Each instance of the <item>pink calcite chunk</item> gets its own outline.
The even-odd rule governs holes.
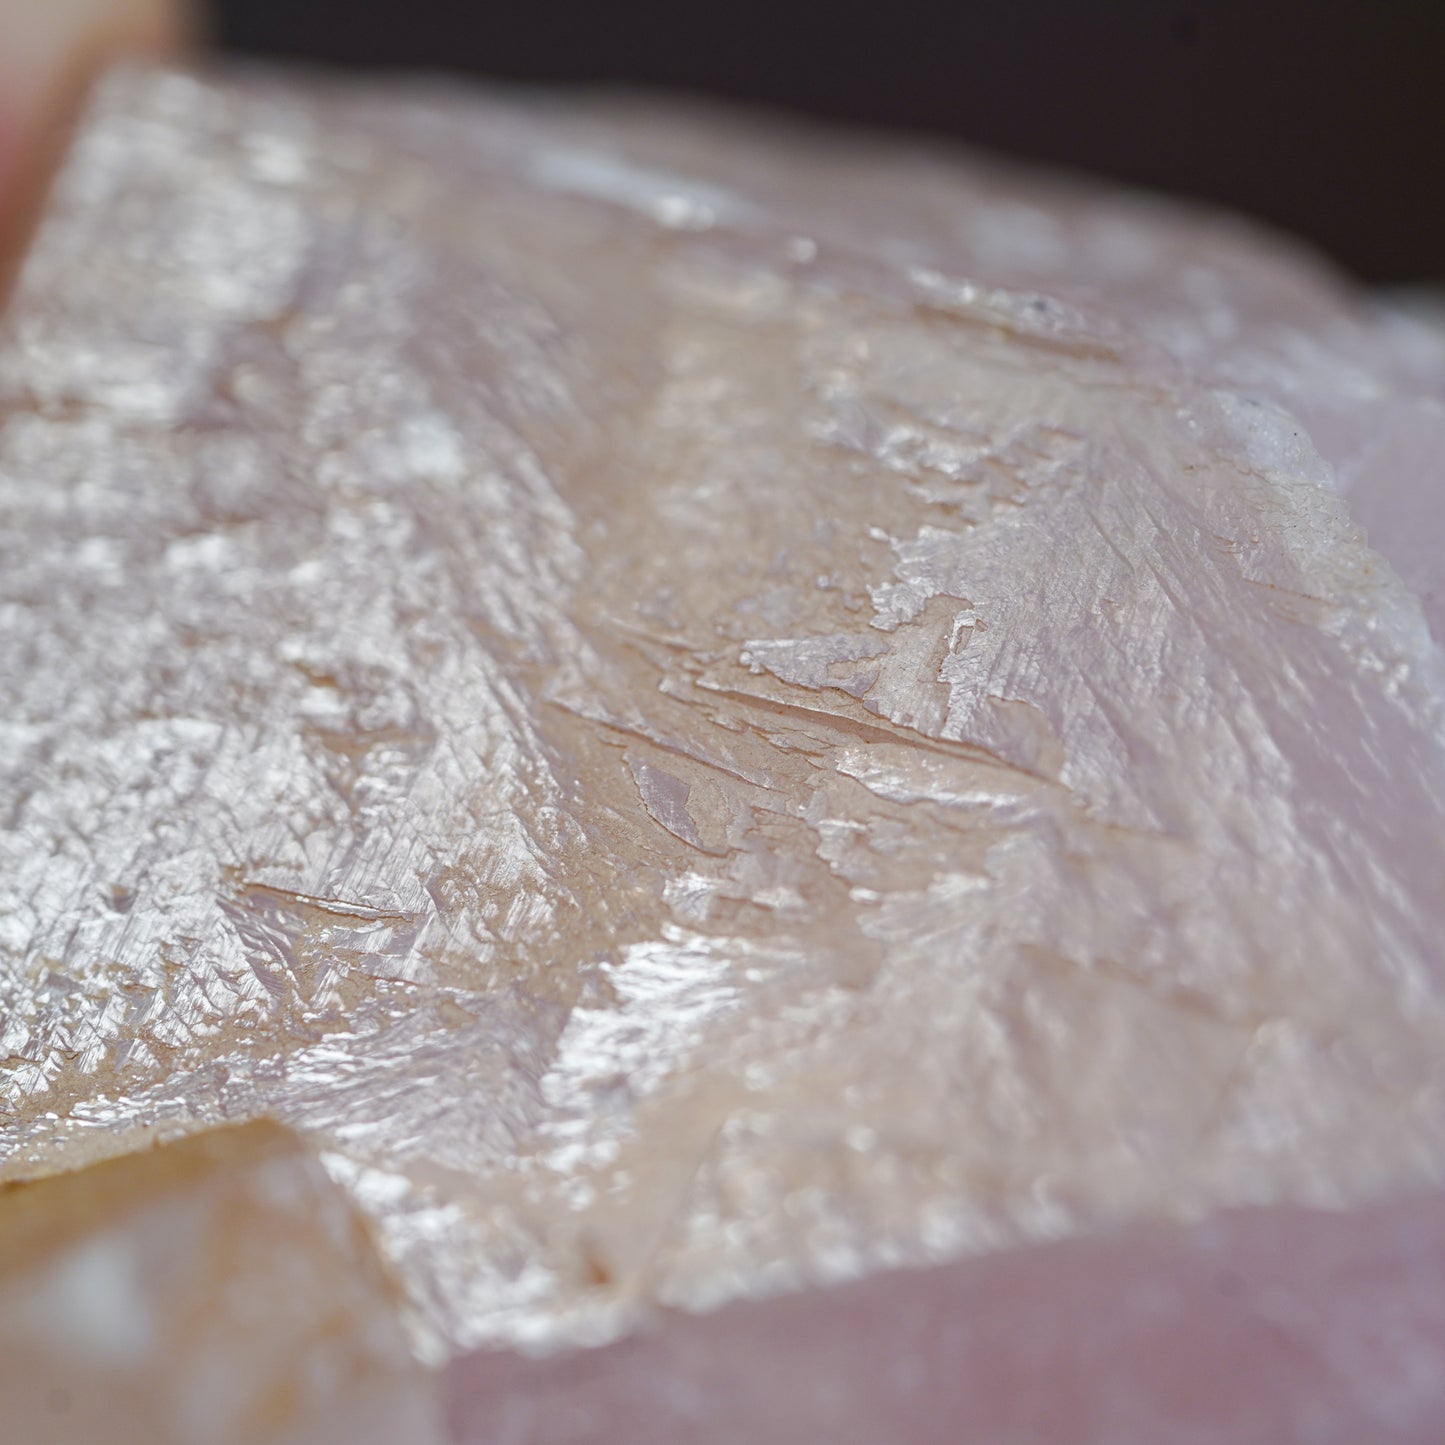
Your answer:
[[[1128,1234],[1079,1239],[916,1273],[883,1275],[828,1291],[734,1305],[705,1316],[668,1318],[647,1331],[587,1355],[525,1361],[503,1351],[458,1361],[448,1375],[448,1411],[456,1440],[464,1445],[590,1445],[594,1442],[792,1442],[1029,1445],[1278,1445],[1285,1441],[1325,1445],[1434,1445],[1445,1414],[1445,1214],[1434,1197],[1344,1215],[1285,1208],[1227,1213],[1190,1229],[1137,1228]]]
[[[168,1139],[268,1117],[298,1133],[366,1226],[416,1358],[440,1369],[464,1438],[1365,1442],[1441,1439],[1438,1189],[1445,1161],[1445,345],[1426,320],[1384,311],[1292,245],[1235,221],[933,151],[648,103],[129,71],[104,84],[77,138],[0,336],[0,1177],[53,1175]]]

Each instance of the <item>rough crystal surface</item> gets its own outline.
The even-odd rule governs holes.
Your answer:
[[[81,134],[8,318],[0,360],[0,922],[4,1173],[56,1170],[167,1135],[268,1115],[305,1133],[366,1215],[408,1295],[419,1346],[440,1359],[481,1345],[599,1339],[651,1314],[1241,1205],[1359,1206],[1438,1181],[1445,1158],[1445,754],[1440,636],[1445,636],[1445,344],[1423,324],[1371,312],[1310,260],[1232,223],[928,153],[647,108],[140,73],[112,79]]]

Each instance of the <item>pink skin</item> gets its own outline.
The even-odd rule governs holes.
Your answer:
[[[4,94],[0,92],[0,198],[7,193],[18,167],[21,148],[21,128],[13,105],[8,103]]]

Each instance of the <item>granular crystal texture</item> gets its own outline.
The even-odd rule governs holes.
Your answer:
[[[30,1176],[220,1124],[269,1116],[306,1135],[366,1217],[405,1292],[416,1347],[438,1362],[481,1347],[595,1342],[674,1311],[1112,1231],[1200,1219],[1228,1207],[1362,1208],[1437,1184],[1445,1161],[1445,676],[1435,638],[1445,635],[1445,343],[1425,322],[1372,310],[1313,261],[1236,223],[937,154],[641,105],[130,72],[104,86],[61,179],[0,343],[0,916],[4,1172]]]

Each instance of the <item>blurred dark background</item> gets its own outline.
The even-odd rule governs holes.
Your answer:
[[[1445,0],[899,0],[852,5],[845,0],[526,0],[212,0],[221,44],[232,50],[382,69],[435,69],[532,81],[615,83],[684,88],[860,122],[912,128],[1218,202],[1253,213],[1310,239],[1353,271],[1375,281],[1445,283]]]

